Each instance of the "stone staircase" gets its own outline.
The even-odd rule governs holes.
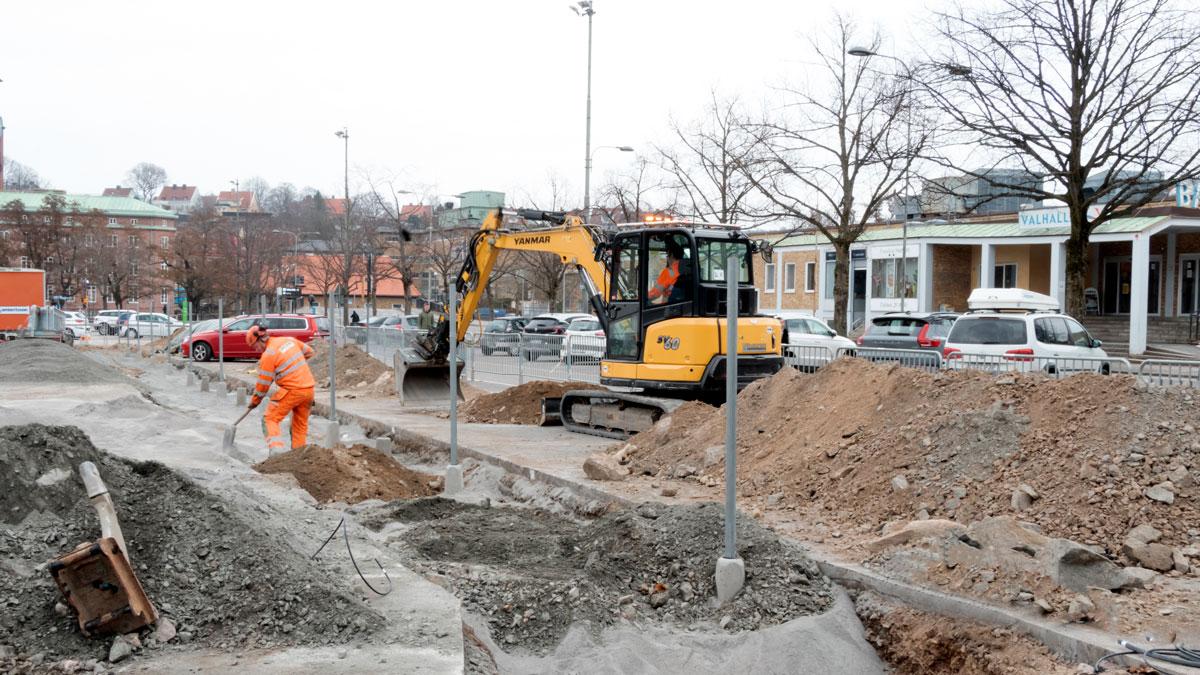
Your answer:
[[[1191,359],[1187,349],[1173,350],[1170,345],[1192,345],[1189,341],[1189,319],[1185,317],[1173,317],[1167,318],[1149,317],[1147,329],[1147,351],[1136,359]],[[1128,357],[1129,341],[1129,316],[1086,316],[1080,320],[1092,335],[1103,342],[1103,348],[1111,357]]]

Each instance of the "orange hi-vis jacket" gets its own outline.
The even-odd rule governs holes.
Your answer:
[[[666,298],[675,284],[678,280],[680,276],[680,264],[677,260],[665,266],[660,273],[655,284],[650,290],[648,294],[650,299]]]
[[[314,353],[312,348],[298,339],[290,337],[269,337],[264,351],[259,361],[258,377],[253,398],[256,405],[264,398],[273,382],[282,390],[311,389],[315,387],[315,382],[307,363]]]

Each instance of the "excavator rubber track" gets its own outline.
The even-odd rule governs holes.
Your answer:
[[[561,423],[568,431],[622,440],[642,431],[650,429],[660,419],[677,409],[684,401],[680,400],[605,390],[575,390],[566,392],[561,398],[548,398],[543,400],[543,413],[541,424],[545,426]]]

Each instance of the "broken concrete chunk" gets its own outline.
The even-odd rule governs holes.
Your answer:
[[[1095,605],[1089,597],[1081,594],[1072,599],[1067,610],[1067,620],[1070,622],[1084,622],[1093,618],[1095,610]]]
[[[627,468],[621,465],[610,456],[601,454],[597,454],[587,458],[583,465],[584,474],[592,480],[605,481],[620,481],[625,479],[629,472]]]
[[[1094,550],[1076,542],[1065,539],[1050,539],[1038,557],[1046,566],[1049,576],[1058,584],[1076,592],[1084,593],[1090,587],[1113,589],[1121,587],[1127,580],[1118,565]]]
[[[1143,493],[1147,498],[1161,503],[1172,504],[1175,499],[1175,494],[1173,490],[1173,485],[1168,481],[1145,489]]]
[[[110,648],[108,658],[109,662],[114,663],[120,662],[130,656],[133,652],[133,647],[131,643],[126,640],[125,636],[119,636],[114,639]]]
[[[1176,550],[1172,554],[1174,570],[1182,574],[1186,574],[1190,569],[1190,562],[1187,556],[1180,551]]]
[[[918,540],[948,536],[957,536],[966,532],[966,527],[959,523],[943,519],[929,519],[912,521],[897,528],[892,528],[882,536],[868,543],[867,548],[872,551],[880,551],[892,547],[905,545]]]
[[[1158,540],[1162,536],[1161,532],[1152,526],[1147,524],[1140,524],[1129,531],[1126,537],[1126,542],[1133,541],[1139,541],[1145,543],[1152,543]]]
[[[1129,558],[1138,563],[1143,567],[1160,572],[1167,572],[1174,568],[1174,551],[1168,546],[1158,543],[1145,543],[1134,541],[1127,541],[1122,550]]]
[[[168,643],[176,637],[176,628],[173,622],[169,619],[165,617],[159,617],[154,634],[154,638],[158,643],[163,644]]]
[[[909,489],[909,483],[903,474],[894,477],[891,481],[891,485],[894,492],[902,492]]]
[[[1125,567],[1122,572],[1126,579],[1118,589],[1144,589],[1149,587],[1158,576],[1158,572],[1140,567]]]

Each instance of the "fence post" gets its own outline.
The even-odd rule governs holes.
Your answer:
[[[524,335],[522,332],[518,337],[517,363],[518,369],[518,384],[524,384],[524,370],[523,366],[525,358],[525,340]]]
[[[571,349],[571,336],[564,336],[562,353],[566,365],[566,381],[571,381],[572,360]]]

